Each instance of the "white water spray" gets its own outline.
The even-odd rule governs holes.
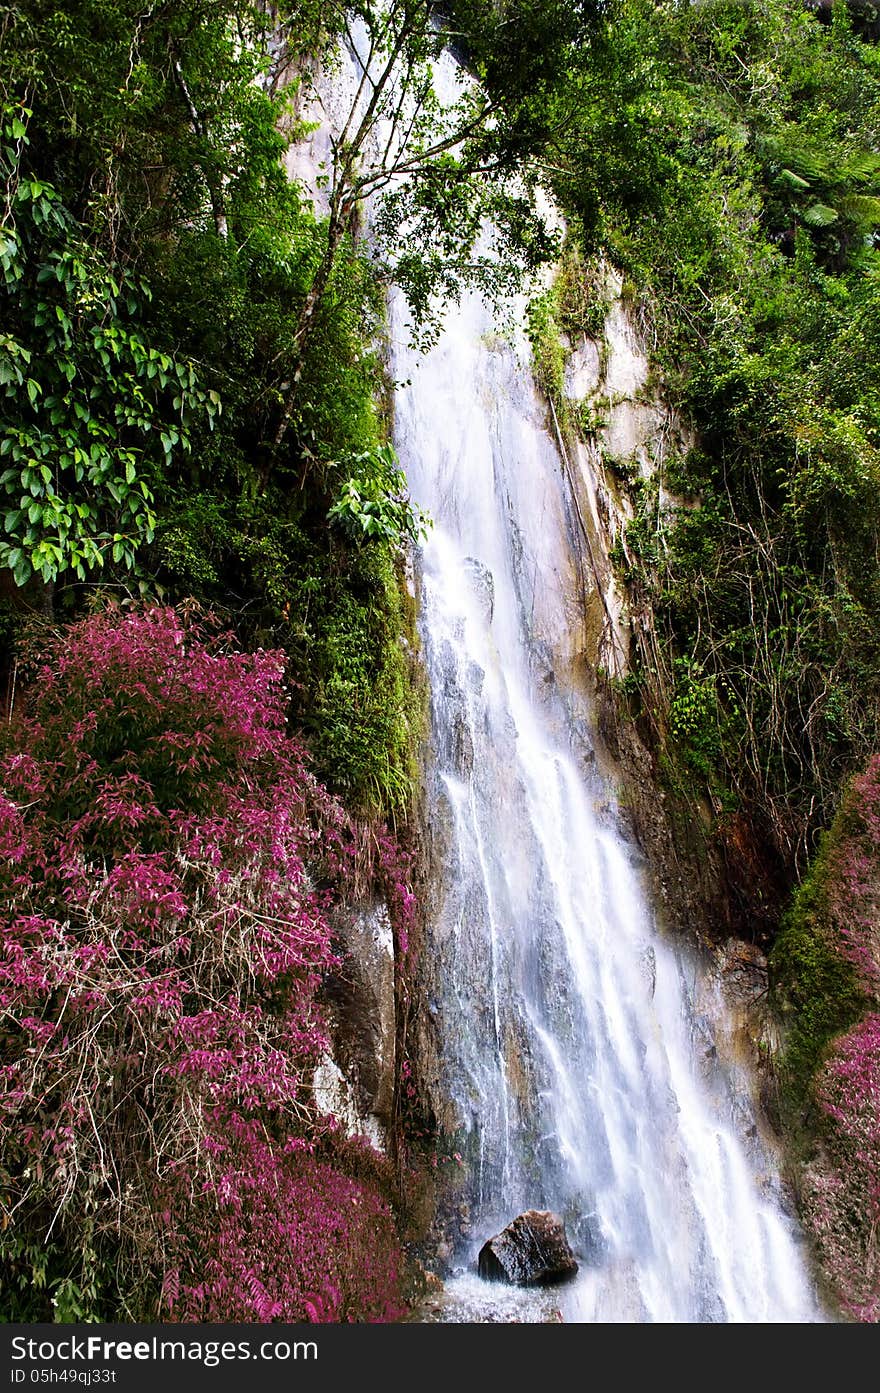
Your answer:
[[[541,1299],[483,1283],[473,1275],[476,1252],[485,1239],[526,1207],[551,1208],[562,1214],[582,1265],[577,1280],[552,1295],[567,1321],[805,1321],[822,1319],[794,1224],[773,1174],[774,1158],[757,1136],[746,1138],[750,1106],[720,1065],[705,1075],[706,1029],[687,988],[700,963],[663,940],[652,923],[634,850],[623,836],[592,754],[588,707],[575,678],[583,631],[575,530],[564,478],[530,374],[526,342],[506,342],[481,298],[473,294],[451,313],[439,342],[424,358],[409,351],[402,305],[392,306],[395,378],[410,383],[396,391],[396,446],[414,497],[435,519],[421,556],[421,631],[431,693],[429,814],[441,891],[427,951],[433,957],[445,1087],[457,1111],[471,1192],[468,1231],[459,1240],[448,1287],[465,1319],[542,1319]]]
[[[652,923],[636,853],[621,831],[612,796],[596,765],[582,675],[584,596],[571,496],[532,379],[524,336],[505,339],[486,304],[473,293],[450,312],[437,345],[424,358],[410,351],[402,301],[391,305],[395,402],[395,443],[414,498],[435,520],[420,557],[421,633],[430,688],[431,742],[427,789],[429,846],[439,887],[429,935],[446,1093],[458,1114],[469,1196],[447,1283],[449,1320],[542,1320],[557,1305],[567,1321],[812,1321],[824,1319],[808,1275],[802,1243],[778,1181],[775,1156],[755,1125],[747,1078],[721,1061],[697,990],[706,967],[696,954],[665,942]],[[550,1296],[482,1282],[475,1274],[476,1253],[486,1237],[528,1207],[555,1209],[564,1219],[581,1265],[577,1279]],[[351,52],[323,91],[316,114],[338,127],[361,84],[359,59]],[[446,56],[436,73],[440,100],[454,101],[462,75]],[[330,148],[315,137],[292,172],[308,178]]]

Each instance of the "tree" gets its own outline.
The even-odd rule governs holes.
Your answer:
[[[394,1225],[378,1185],[380,1159],[365,1146],[345,1142],[316,1102],[310,1081],[327,1042],[318,989],[336,966],[329,910],[354,889],[371,860],[403,914],[412,899],[388,836],[378,831],[374,847],[309,771],[303,747],[285,734],[287,699],[281,653],[242,653],[223,635],[169,608],[120,608],[93,614],[53,640],[0,736],[0,1239],[5,1314],[24,1320],[159,1319],[222,1321],[387,1319],[399,1309],[400,1256]]]
[[[109,561],[130,570],[143,543],[153,540],[154,504],[166,479],[180,473],[197,419],[213,425],[220,397],[190,353],[162,335],[153,298],[158,263],[186,236],[208,231],[218,244],[249,241],[254,220],[235,216],[254,207],[254,187],[281,174],[278,158],[284,142],[274,129],[277,107],[260,84],[268,66],[264,37],[271,20],[258,5],[197,0],[144,7],[133,0],[76,0],[63,10],[23,0],[0,17],[4,62],[0,86],[0,396],[4,405],[0,444],[0,501],[4,506],[0,564],[10,567],[19,586],[35,575],[48,584],[68,570],[82,580]]]
[[[107,557],[132,568],[140,542],[153,539],[152,477],[179,449],[189,448],[188,425],[193,413],[202,410],[212,419],[220,403],[216,393],[199,389],[192,364],[161,351],[149,340],[139,319],[149,291],[142,281],[104,255],[65,206],[54,186],[30,173],[27,162],[29,108],[10,105],[0,111],[0,178],[4,182],[0,235],[0,283],[7,298],[4,332],[0,333],[0,395],[4,400],[4,418],[0,433],[0,501],[4,508],[0,559],[21,587],[35,574],[48,584],[69,568],[82,580]]]
[[[482,0],[441,7],[427,0],[361,0],[354,5],[331,2],[326,13],[355,71],[348,108],[330,139],[330,159],[325,175],[328,207],[324,244],[300,312],[295,338],[296,367],[283,392],[283,406],[274,438],[275,447],[282,443],[291,421],[305,346],[342,246],[355,229],[363,202],[378,200],[373,224],[383,273],[404,288],[417,325],[430,336],[437,300],[457,296],[465,286],[477,284],[492,290],[512,289],[517,268],[533,269],[554,256],[558,242],[540,212],[535,193],[541,181],[541,154],[554,134],[573,119],[573,79],[586,61],[596,13],[585,5],[516,0],[499,8]],[[435,84],[437,66],[448,49],[462,60],[452,92],[439,94]],[[475,250],[488,218],[495,226],[495,250]],[[305,80],[317,96],[315,78]]]

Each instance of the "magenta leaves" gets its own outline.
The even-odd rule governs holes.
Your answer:
[[[880,1322],[880,1076],[880,1014],[871,1014],[838,1041],[818,1080],[818,1100],[828,1122],[822,1154],[807,1172],[805,1192],[807,1212],[826,1269],[848,1314],[859,1321]]]
[[[7,1257],[12,1264],[41,1243],[60,1253],[58,1279],[101,1291],[93,1316],[262,1321],[389,1319],[399,1308],[398,1252],[393,1221],[374,1184],[338,1170],[332,1121],[317,1114],[309,1080],[326,1038],[315,993],[334,962],[327,912],[349,888],[365,858],[360,833],[308,770],[303,747],[286,735],[283,660],[277,652],[244,653],[166,608],[103,612],[79,623],[47,653],[0,749],[0,1046],[2,1061],[0,1195]],[[379,848],[382,873],[399,902],[401,934],[412,911],[403,863],[389,840]]]

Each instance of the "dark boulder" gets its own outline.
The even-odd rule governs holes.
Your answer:
[[[478,1257],[478,1274],[487,1280],[503,1281],[518,1285],[548,1285],[565,1280],[577,1272],[578,1266],[568,1242],[562,1220],[552,1212],[529,1210],[519,1216],[483,1246]]]

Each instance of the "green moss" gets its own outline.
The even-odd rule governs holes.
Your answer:
[[[597,266],[586,261],[576,238],[570,235],[565,242],[557,283],[559,325],[573,342],[585,336],[597,342],[601,349],[605,333],[605,322],[610,306],[605,289],[600,287],[600,274]]]
[[[400,552],[382,537],[352,544],[341,530],[329,527],[322,509],[301,506],[299,517],[284,516],[285,500],[275,497],[244,502],[203,493],[181,500],[159,538],[160,576],[168,596],[179,601],[193,595],[211,608],[227,613],[238,635],[249,644],[283,648],[288,655],[292,721],[308,738],[320,777],[360,815],[401,818],[408,808],[417,776],[416,751],[422,732],[423,705],[417,678],[415,612],[403,580]]]
[[[565,402],[564,383],[565,354],[560,337],[561,331],[559,316],[559,281],[533,300],[529,306],[528,331],[533,351],[534,374],[537,385],[547,398],[554,403],[558,416],[563,411]]]
[[[568,236],[553,284],[529,305],[528,330],[533,352],[534,375],[539,388],[553,405],[563,434],[579,429],[582,434],[594,434],[607,424],[608,401],[604,398],[592,400],[575,409],[565,394],[564,381],[566,358],[565,338],[572,344],[586,337],[596,341],[601,355],[604,350],[604,326],[609,304],[597,290],[597,275],[594,267],[586,267],[577,240]]]
[[[414,639],[405,605],[402,582],[390,549],[377,545],[359,559],[360,584],[355,592],[341,591],[329,611],[317,637],[313,655],[314,669],[318,674],[311,713],[312,743],[321,772],[355,809],[363,814],[397,817],[406,814],[417,780],[416,750],[422,733],[423,712],[409,652]]]
[[[292,724],[306,736],[320,777],[359,815],[400,819],[408,806],[416,776],[415,751],[421,727],[414,661],[415,631],[399,569],[398,535],[370,535],[344,526],[338,506],[352,480],[364,494],[364,463],[385,458],[390,430],[389,384],[377,346],[385,326],[385,294],[374,269],[349,241],[342,247],[316,314],[302,361],[291,360],[299,309],[322,237],[315,216],[284,188],[261,218],[270,232],[278,222],[277,245],[229,251],[197,232],[183,239],[160,268],[166,293],[160,298],[169,334],[190,340],[196,357],[213,366],[225,405],[214,430],[196,437],[188,477],[167,478],[156,491],[161,519],[152,558],[155,578],[167,598],[179,603],[192,599],[226,615],[246,646],[278,647],[288,654]],[[298,381],[289,428],[281,449],[271,444],[281,402],[279,384],[296,366]],[[374,479],[379,504],[387,481],[389,516],[406,513],[396,473]]]
[[[833,877],[837,833],[835,828],[825,839],[785,918],[770,958],[772,995],[787,1024],[781,1072],[784,1120],[796,1127],[809,1107],[811,1084],[831,1041],[860,1019],[868,1005],[854,967],[840,955],[832,912],[829,905],[829,891]]]

